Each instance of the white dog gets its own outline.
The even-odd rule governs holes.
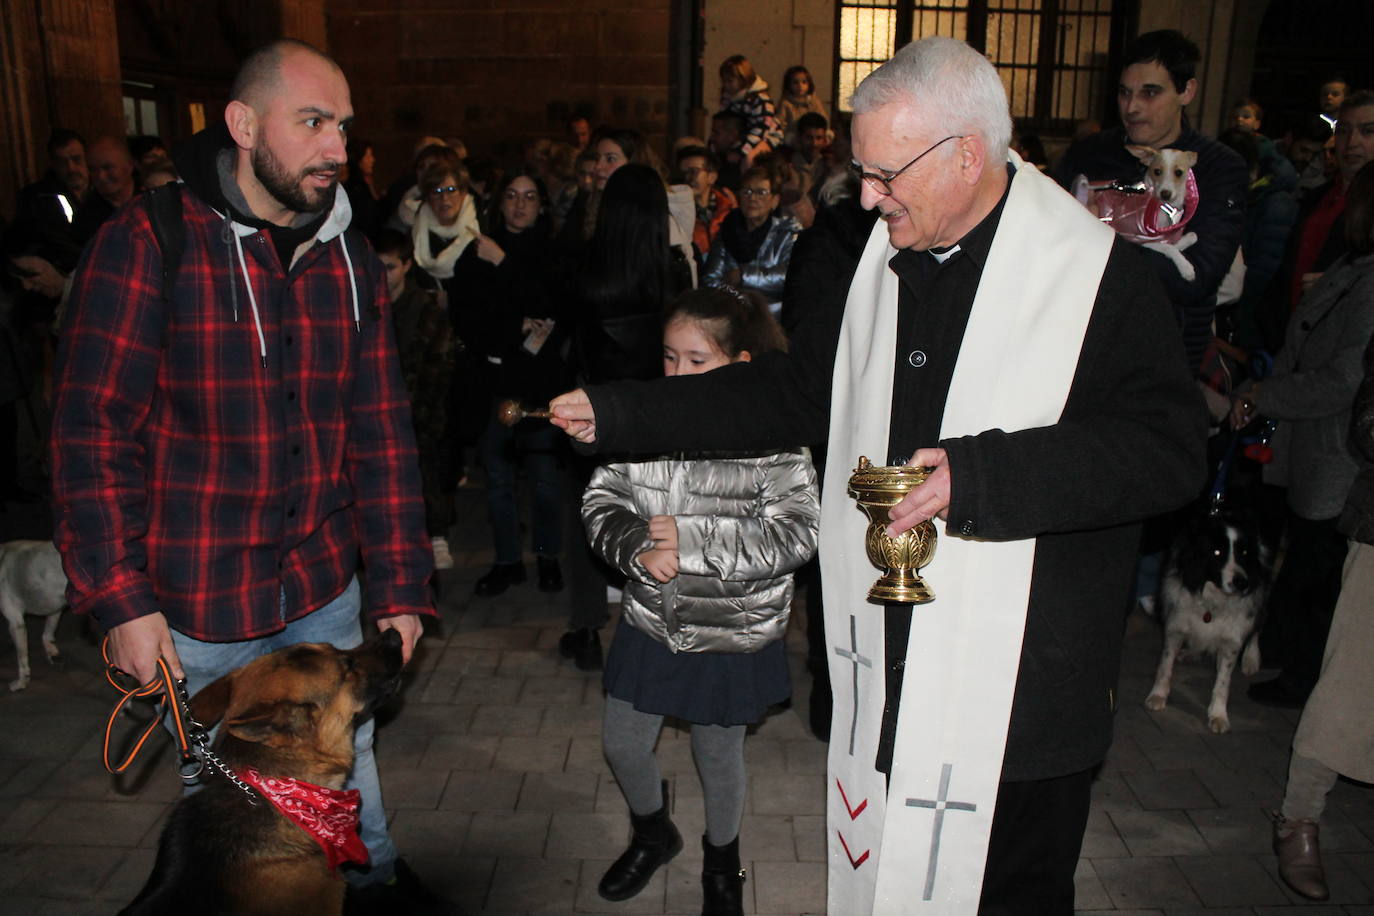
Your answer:
[[[1197,234],[1183,231],[1198,204],[1196,181],[1190,171],[1197,161],[1197,152],[1129,145],[1125,148],[1146,166],[1145,175],[1138,184],[1126,186],[1116,182],[1094,183],[1079,175],[1073,185],[1072,192],[1091,212],[1125,238],[1166,256],[1174,265],[1183,279],[1190,282],[1196,278],[1195,268],[1181,253],[1197,242]]]
[[[46,616],[42,637],[43,647],[50,664],[57,659],[59,652],[54,636],[61,612],[65,604],[66,579],[58,552],[51,542],[19,540],[0,544],[0,607],[16,647],[18,662],[18,677],[8,684],[11,691],[25,690],[30,678],[27,632],[24,615]]]
[[[1198,157],[1196,152],[1171,149],[1158,150],[1148,147],[1131,146],[1127,148],[1147,167],[1143,180],[1148,192],[1159,200],[1176,225],[1183,219],[1186,204],[1188,176]],[[1197,241],[1196,233],[1188,232],[1173,240],[1150,241],[1143,243],[1145,248],[1162,253],[1172,261],[1184,280],[1191,282],[1196,276],[1194,267],[1181,253]]]

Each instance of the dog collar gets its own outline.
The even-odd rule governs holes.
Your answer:
[[[368,853],[358,834],[360,794],[358,790],[336,790],[289,777],[283,778],[265,776],[251,766],[237,770],[237,775],[267,799],[287,818],[304,830],[321,848],[332,871],[347,862],[364,863],[368,862]]]

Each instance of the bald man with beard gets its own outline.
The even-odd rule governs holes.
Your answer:
[[[252,54],[238,72],[222,122],[194,136],[175,162],[186,183],[167,189],[179,199],[184,245],[175,284],[164,290],[164,260],[151,227],[151,205],[120,208],[96,235],[76,276],[58,356],[53,458],[56,538],[70,582],[70,607],[91,616],[108,633],[112,663],[144,684],[153,679],[160,656],[191,694],[264,653],[303,642],[325,642],[346,650],[363,642],[362,608],[376,629],[397,631],[407,663],[434,608],[428,585],[432,568],[408,398],[400,373],[385,273],[337,187],[353,111],[347,79],[334,61],[305,43],[283,39]],[[426,890],[406,867],[389,835],[368,720],[356,732],[354,766],[346,787],[361,793],[357,824],[367,857],[344,871],[349,881],[348,913],[450,913],[453,908]],[[132,196],[128,149],[99,140],[90,150],[94,185],[107,204]],[[368,573],[365,587],[356,575],[361,561]]]

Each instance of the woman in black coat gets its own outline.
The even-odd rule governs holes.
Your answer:
[[[509,399],[531,407],[543,406],[572,379],[562,352],[571,329],[563,304],[553,294],[547,193],[540,179],[522,171],[508,177],[497,187],[487,234],[480,235],[454,266],[454,305],[464,313],[464,323],[472,328],[474,357],[484,368],[491,397],[477,451],[487,477],[487,500],[495,551],[494,567],[475,584],[476,595],[496,595],[527,578],[521,551],[519,510],[516,492],[517,469],[522,464],[533,489],[531,533],[541,591],[557,591],[564,585],[558,559],[562,549],[563,525],[562,435],[544,419],[523,419],[511,426],[502,423],[494,407]]]
[[[579,379],[589,383],[626,379],[647,379],[662,376],[662,312],[668,301],[691,286],[691,271],[681,252],[669,243],[667,191],[657,171],[649,166],[631,162],[620,166],[606,178],[594,232],[573,282],[576,302],[575,358]],[[569,631],[560,639],[560,652],[585,671],[602,667],[602,655],[598,631],[607,619],[606,578],[615,576],[584,545],[569,553],[572,606]],[[579,494],[590,478],[595,463],[584,459],[574,465]]]

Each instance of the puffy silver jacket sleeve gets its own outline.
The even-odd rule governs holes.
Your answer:
[[[610,463],[596,468],[583,497],[582,516],[590,546],[595,553],[620,572],[638,581],[657,586],[657,582],[637,561],[637,556],[654,547],[648,533],[648,521],[628,507],[634,505],[632,484],[623,464]]]
[[[785,279],[799,227],[790,218],[774,217],[772,226],[757,258],[743,267],[741,281],[744,286],[757,290],[770,297],[782,298]]]
[[[679,538],[679,573],[713,577],[725,580],[751,580],[775,578],[794,571],[810,559],[816,552],[820,510],[815,470],[808,455],[788,452],[776,454],[761,466],[761,484],[755,516],[676,515]]]
[[[723,284],[726,272],[739,268],[738,264],[725,247],[718,233],[708,252],[704,275],[701,280],[701,285],[715,287]]]

